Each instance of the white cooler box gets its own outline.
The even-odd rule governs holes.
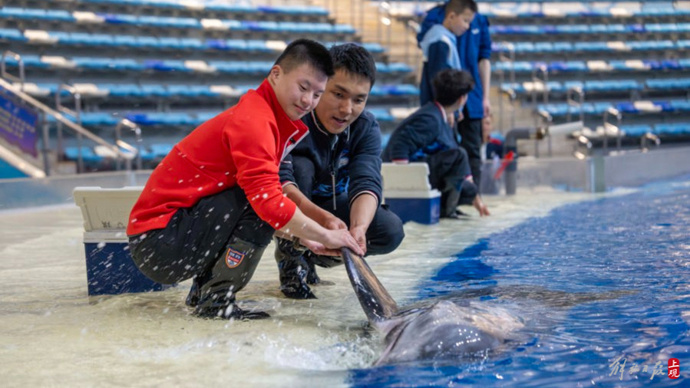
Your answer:
[[[132,260],[128,245],[128,239],[125,231],[131,209],[141,193],[142,187],[129,187],[114,189],[106,189],[98,187],[76,187],[73,192],[75,202],[81,209],[84,222],[84,246],[85,250],[88,287],[88,295],[95,295],[130,293],[164,290],[170,286],[154,282],[141,273]]]

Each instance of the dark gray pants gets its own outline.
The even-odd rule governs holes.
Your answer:
[[[206,272],[222,257],[231,238],[236,237],[264,248],[268,245],[274,232],[273,228],[258,217],[247,201],[245,194],[241,188],[235,187],[212,196],[206,197],[190,208],[183,208],[178,210],[165,228],[154,230],[129,238],[129,245],[133,260],[144,275],[157,282],[165,284],[177,283]]]
[[[462,138],[460,144],[466,151],[469,159],[469,163],[474,182],[477,187],[480,187],[481,177],[481,169],[482,165],[481,158],[482,130],[482,119],[469,119],[466,108],[464,111],[465,119],[458,123],[458,131]]]

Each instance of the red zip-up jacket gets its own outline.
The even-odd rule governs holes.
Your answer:
[[[252,207],[260,218],[279,230],[294,216],[296,204],[283,195],[278,173],[281,160],[292,148],[308,134],[307,126],[300,120],[292,121],[281,107],[269,82],[265,80],[256,90],[251,90],[243,96],[237,104],[201,125],[178,143],[153,171],[131,212],[127,230],[129,237],[152,230],[164,228],[178,209],[191,207],[201,199],[238,185],[243,189]]]

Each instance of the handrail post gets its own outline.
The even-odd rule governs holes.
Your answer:
[[[57,89],[55,98],[56,100],[56,109],[58,112],[67,114],[75,118],[77,125],[81,126],[81,94],[72,86],[64,84],[60,84]],[[79,131],[77,134],[78,157],[77,166],[77,173],[84,173],[84,165],[82,152],[83,136]],[[73,110],[62,105],[62,90],[66,91],[73,96],[75,104],[75,109]]]
[[[646,152],[649,150],[647,146],[647,142],[650,140],[654,142],[657,148],[659,148],[661,142],[659,137],[657,135],[650,132],[648,132],[641,136],[640,143],[640,147],[642,151],[642,152]]]
[[[9,50],[3,52],[0,63],[0,75],[3,77],[1,78],[20,83],[20,90],[24,92],[25,75],[25,71],[24,62],[20,55],[16,53]],[[19,77],[9,74],[6,70],[6,56],[10,56],[17,60],[19,69]]]
[[[603,130],[604,134],[603,145],[603,149],[604,155],[608,154],[608,135],[609,129],[613,129],[615,128],[617,136],[617,150],[620,151],[621,145],[621,132],[620,127],[622,119],[622,116],[619,110],[613,107],[609,107],[603,114]],[[611,124],[609,121],[609,116],[615,117],[617,121],[617,125]]]
[[[544,105],[548,104],[548,95],[549,91],[548,84],[548,70],[547,66],[543,64],[539,64],[532,70],[532,79],[533,87],[531,91],[532,103],[535,109],[537,106],[537,100],[538,84],[542,84],[542,98]],[[536,110],[536,114],[534,116],[534,123],[535,129],[539,129],[540,124],[548,126],[547,122],[551,120],[551,116],[545,117],[540,110]],[[539,158],[539,140],[535,138],[534,147],[535,157]],[[537,75],[542,74],[543,78],[541,80]]]
[[[49,144],[49,125],[46,119],[46,114],[41,112],[40,117],[40,121],[42,129],[42,147],[41,151],[43,156],[44,162],[44,171],[47,177],[51,175],[51,165],[49,157],[49,153],[50,149]]]
[[[115,129],[115,145],[135,154],[136,156],[136,166],[138,170],[142,170],[141,145],[142,141],[141,128],[133,122],[125,118],[118,122]],[[121,127],[126,127],[130,129],[134,132],[137,144],[137,146],[133,147],[129,144],[123,141],[121,137]],[[130,159],[125,157],[124,154],[118,154],[116,168],[119,172],[121,168],[121,163],[122,159],[125,159],[127,171],[131,171],[132,168]]]

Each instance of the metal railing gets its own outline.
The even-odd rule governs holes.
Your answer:
[[[605,156],[608,152],[608,138],[609,132],[614,132],[616,135],[616,146],[617,152],[621,150],[622,137],[621,124],[622,120],[622,116],[621,112],[617,109],[613,107],[609,107],[603,114],[603,151]],[[611,123],[610,120],[611,116],[616,120],[616,124]]]
[[[41,114],[41,119],[43,130],[43,147],[42,154],[44,161],[44,167],[46,175],[51,175],[51,169],[49,159],[49,153],[51,149],[49,145],[49,126],[45,119],[46,116],[54,117],[57,123],[69,129],[80,138],[86,138],[110,150],[118,157],[126,157],[125,153],[117,146],[112,144],[65,117],[62,112],[51,108],[24,92],[24,86],[25,80],[23,68],[23,62],[19,54],[9,51],[4,51],[1,57],[0,70],[0,86],[14,94],[18,98],[39,111]],[[6,60],[7,56],[11,56],[19,62],[20,73],[19,77],[13,75],[6,72]],[[63,110],[67,114],[80,112],[80,103],[77,107],[77,110],[71,110],[63,106],[59,100],[62,90],[70,90],[71,86],[67,85],[62,85],[58,88],[56,102]],[[11,81],[19,82],[19,86],[14,85]],[[78,150],[81,152],[81,145]]]

